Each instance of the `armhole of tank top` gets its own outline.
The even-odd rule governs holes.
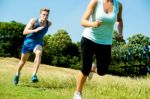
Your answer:
[[[36,17],[35,22],[33,25],[33,29],[37,28],[36,27],[37,19]]]
[[[101,4],[102,0],[97,0],[97,5],[99,6]]]
[[[46,27],[49,27],[49,23],[47,19],[46,23]]]
[[[95,7],[96,10],[95,11],[99,8],[102,1],[103,0],[97,0],[96,9]]]
[[[39,26],[39,19],[37,18],[36,17],[35,28]]]
[[[98,9],[100,5],[101,1],[102,0],[97,0],[97,3],[94,11],[90,18],[92,21],[95,21],[95,16],[96,12]]]
[[[97,8],[102,7],[103,7],[103,0],[98,0],[97,3]]]
[[[119,13],[119,1],[117,0],[114,2],[116,3],[117,13]]]

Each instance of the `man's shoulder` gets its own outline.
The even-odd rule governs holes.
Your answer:
[[[30,23],[35,24],[37,19],[35,16],[34,18],[32,18],[30,19]]]
[[[52,22],[48,20],[48,26],[51,26],[52,24]]]
[[[32,17],[34,18],[31,18],[31,22],[32,21],[36,22],[37,18],[36,17]]]

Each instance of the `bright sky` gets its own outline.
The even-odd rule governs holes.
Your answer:
[[[55,34],[58,29],[65,29],[69,34],[73,42],[80,41],[83,29],[84,29],[80,24],[81,19],[84,12],[90,0],[0,0],[0,21],[7,22],[9,22],[13,20],[19,22],[26,24],[32,17],[39,17],[39,10],[44,7],[50,8],[51,12],[49,18],[52,22],[52,25],[48,32],[48,33],[53,34],[54,32]],[[145,35],[150,37],[150,8],[149,3],[150,5],[150,0],[119,0],[123,5],[123,13],[124,29],[123,34],[124,32],[124,38],[126,39],[136,33],[141,33]]]

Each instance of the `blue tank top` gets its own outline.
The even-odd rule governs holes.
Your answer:
[[[113,0],[113,5],[114,3],[113,10],[111,13],[106,13],[103,8],[104,0],[98,0],[97,5],[95,9],[95,10],[91,16],[92,20],[92,21],[101,20],[102,22],[102,24],[98,27],[97,28],[91,27],[85,28],[83,32],[82,36],[88,39],[93,41],[94,42],[99,44],[110,45],[112,44],[112,39],[114,24],[115,23],[117,19],[117,15],[119,10],[118,6],[118,2],[117,0]]]
[[[46,33],[48,30],[48,20],[46,23],[45,29],[44,27],[41,31],[34,33],[34,32],[30,34],[27,35],[25,39],[23,44],[26,46],[34,47],[34,46],[38,44],[42,46],[43,46],[43,38]],[[37,17],[34,29],[40,27],[39,19]]]

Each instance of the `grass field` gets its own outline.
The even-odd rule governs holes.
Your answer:
[[[14,86],[12,82],[13,77],[15,73],[16,65],[18,64],[19,60],[15,58],[4,58],[0,57],[0,99],[72,99],[75,87],[76,77],[79,71],[80,70],[65,69],[67,68],[60,68],[52,66],[41,64],[38,72],[39,82],[37,83],[32,83],[31,80],[33,66],[33,62],[27,62],[21,73],[21,77],[18,86]],[[86,82],[83,92],[83,99],[150,99],[150,76],[148,75],[145,77],[136,78],[124,77],[113,76],[111,75],[99,76],[95,73],[94,76],[92,80]]]

